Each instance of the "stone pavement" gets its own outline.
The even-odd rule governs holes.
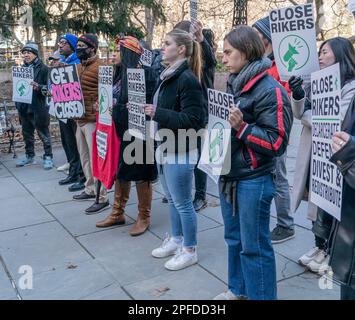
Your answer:
[[[59,186],[57,181],[65,175],[54,170],[44,172],[38,155],[38,165],[18,169],[10,155],[0,154],[0,299],[210,299],[226,289],[227,273],[227,261],[226,248],[223,237],[223,224],[215,185],[209,180],[209,206],[198,215],[198,246],[199,264],[177,272],[167,271],[163,266],[165,259],[156,259],[151,256],[151,250],[160,244],[166,233],[170,230],[167,204],[161,203],[162,193],[159,183],[154,186],[152,217],[152,224],[150,230],[141,236],[133,238],[127,232],[136,218],[137,195],[133,187],[127,210],[128,224],[103,230],[95,228],[95,222],[107,215],[108,210],[96,215],[88,216],[83,213],[91,202],[77,202],[72,200],[72,194],[67,191],[67,186]],[[332,289],[321,289],[319,276],[308,272],[296,262],[298,257],[313,247],[313,236],[310,230],[310,223],[306,218],[304,203],[295,215],[296,227],[296,237],[290,241],[274,246],[277,261],[278,299],[339,299],[340,291],[337,283],[332,283]],[[299,123],[295,123],[288,152],[289,181],[292,186],[296,151],[301,127]],[[23,275],[29,275],[28,271],[20,270],[21,266],[31,266],[33,273],[33,289],[23,289]],[[64,152],[57,148],[54,153],[55,166],[63,164],[65,159]],[[276,225],[274,205],[272,210],[271,229]],[[110,204],[114,203],[112,189],[110,195]]]

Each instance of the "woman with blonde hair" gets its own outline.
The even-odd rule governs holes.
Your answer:
[[[162,50],[162,58],[167,67],[160,76],[160,84],[154,95],[153,104],[146,105],[145,112],[150,118],[158,123],[158,129],[168,129],[175,139],[175,148],[161,155],[164,163],[158,164],[161,182],[166,196],[168,200],[172,231],[172,237],[167,237],[159,248],[153,250],[152,255],[157,258],[163,258],[174,255],[164,266],[169,270],[179,270],[197,263],[196,239],[197,231],[196,213],[193,205],[191,193],[194,169],[198,158],[197,143],[178,140],[178,131],[192,129],[196,132],[204,127],[207,112],[203,103],[202,91],[200,83],[201,75],[201,60],[199,44],[193,40],[192,35],[182,30],[175,29],[166,35]],[[181,159],[186,160],[181,163]]]

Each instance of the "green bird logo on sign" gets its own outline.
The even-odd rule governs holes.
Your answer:
[[[278,50],[278,54],[281,61],[285,68],[290,72],[301,69],[308,63],[310,56],[310,50],[308,45],[306,41],[302,38],[296,35],[289,35],[281,40]]]
[[[27,82],[22,80],[21,80],[19,81],[18,81],[16,86],[16,90],[19,96],[22,97],[28,94],[29,90],[29,86]]]

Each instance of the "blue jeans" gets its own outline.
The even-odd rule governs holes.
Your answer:
[[[192,189],[192,185],[195,163],[188,164],[163,164],[162,166],[158,165],[158,169],[160,173],[160,179],[164,192],[169,204],[169,208],[172,231],[172,236],[178,238],[183,236],[183,246],[189,248],[197,245],[197,222],[196,213],[193,206],[191,191]]]
[[[274,183],[271,174],[252,179],[238,181],[236,193],[236,204],[235,217],[232,213],[232,205],[227,202],[224,195],[220,192],[220,199],[225,228],[225,238],[228,248],[228,287],[236,296],[246,296],[250,299],[255,300],[269,300],[276,299],[277,294],[276,275],[276,266],[274,252],[271,243],[269,226],[271,201],[274,195]]]

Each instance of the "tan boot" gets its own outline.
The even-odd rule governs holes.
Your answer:
[[[150,217],[152,198],[153,187],[151,182],[137,182],[136,185],[138,200],[138,215],[136,223],[133,226],[130,231],[130,236],[137,236],[142,234],[149,228],[150,224]]]
[[[115,182],[114,203],[113,208],[110,214],[103,220],[96,223],[96,227],[103,228],[110,227],[114,225],[120,225],[125,224],[125,218],[124,211],[126,204],[129,199],[131,184],[130,182],[116,180]]]

